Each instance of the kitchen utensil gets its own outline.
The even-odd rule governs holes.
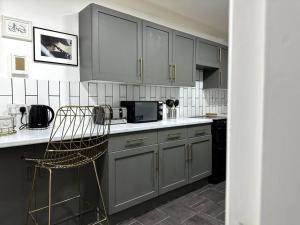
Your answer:
[[[174,105],[176,108],[179,104],[179,100],[178,99],[174,101]]]
[[[172,108],[174,105],[174,100],[169,99],[167,100],[166,101],[166,105],[170,108]]]
[[[31,129],[40,129],[47,128],[52,121],[53,121],[55,113],[54,112],[52,108],[46,105],[31,105],[29,112],[28,123],[28,128]],[[51,115],[49,119],[49,111]]]

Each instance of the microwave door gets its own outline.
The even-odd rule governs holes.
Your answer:
[[[157,121],[157,102],[136,102],[135,109],[135,114],[136,122],[144,122]]]

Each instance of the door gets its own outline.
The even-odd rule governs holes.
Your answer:
[[[93,42],[97,50],[96,59],[94,59],[94,66],[98,72],[93,78],[97,80],[115,81],[131,83],[141,83],[140,65],[139,63],[142,53],[142,24],[140,19],[121,13],[102,7],[96,6],[94,10],[93,27],[93,36],[92,34]]]
[[[158,195],[158,176],[157,172],[158,166],[157,162],[158,158],[158,145],[153,145],[151,146],[143,147],[127,150],[111,153],[109,155],[109,210],[111,214],[122,210],[152,198]]]
[[[143,21],[143,79],[144,83],[148,84],[167,85],[171,85],[171,71],[170,66],[172,62],[172,30],[168,28],[155,24],[149,22]]]
[[[177,141],[168,142],[160,144],[159,151],[159,194],[162,194],[177,188],[183,186],[188,183],[188,174],[187,155],[186,140],[181,140]]]
[[[173,34],[173,61],[175,68],[175,72],[174,76],[173,85],[180,86],[193,86],[194,77],[196,68],[195,57],[195,39],[193,36],[176,31],[174,31]]]
[[[208,43],[203,42],[201,39],[197,39],[196,59],[196,64],[198,65],[210,67],[215,68],[219,68],[220,66],[220,56],[219,47]]]
[[[228,77],[228,50],[224,49],[221,49],[221,79],[220,77],[221,85],[220,83],[221,88],[227,89]]]
[[[212,168],[212,140],[211,136],[205,136],[201,137],[198,137],[189,139],[189,158],[189,183],[191,183],[197,181],[210,175],[211,175]]]

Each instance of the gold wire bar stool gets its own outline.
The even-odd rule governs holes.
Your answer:
[[[102,192],[99,178],[95,161],[107,152],[110,130],[110,126],[112,111],[111,107],[107,105],[102,105],[100,106],[67,106],[59,108],[56,115],[49,141],[45,152],[43,158],[26,158],[24,159],[34,163],[34,172],[31,191],[29,198],[29,202],[26,225],[28,224],[30,219],[37,225],[38,223],[34,214],[42,210],[48,210],[48,225],[52,225],[52,207],[56,206],[81,197],[80,194],[70,198],[54,203],[52,201],[52,182],[53,170],[75,168],[79,168],[88,164],[92,164],[99,192],[99,207],[97,207],[97,214],[98,212],[97,221],[91,224],[109,224],[108,218]],[[45,169],[49,172],[48,205],[38,208],[32,210],[32,203],[35,187],[37,172],[37,168]],[[76,216],[80,216],[79,212]]]

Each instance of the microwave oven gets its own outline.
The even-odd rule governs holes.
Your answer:
[[[130,123],[136,123],[151,122],[158,121],[163,119],[163,104],[162,102],[154,101],[121,101],[120,105],[123,107],[127,108],[127,122]]]

